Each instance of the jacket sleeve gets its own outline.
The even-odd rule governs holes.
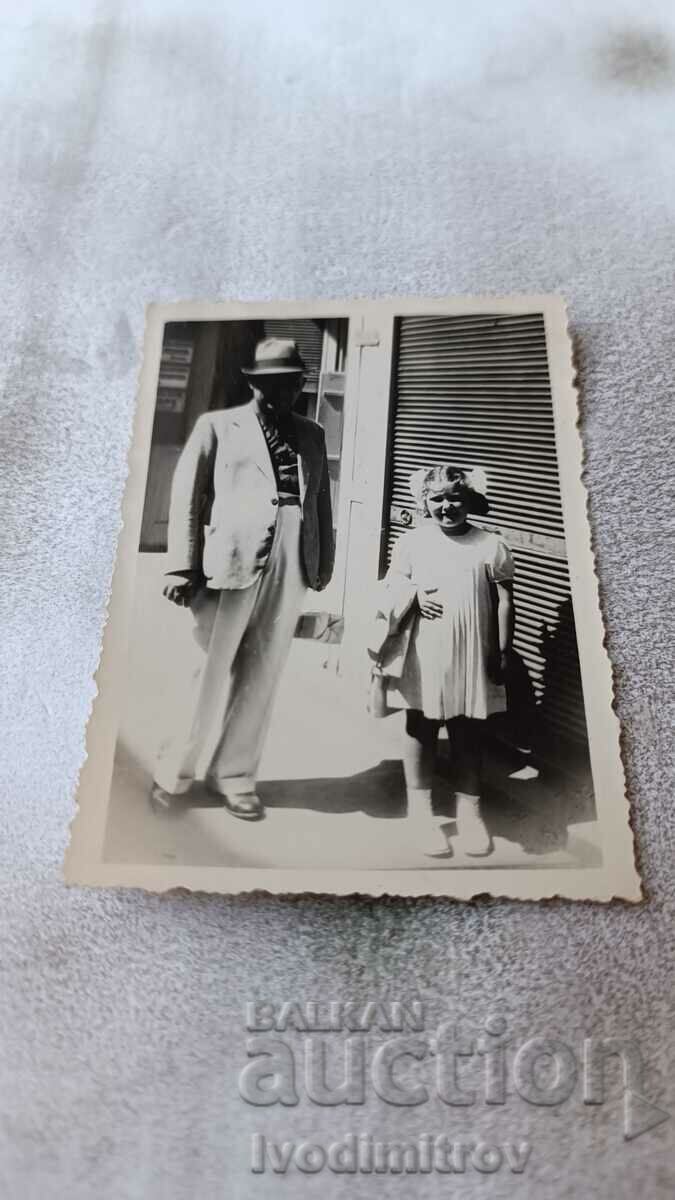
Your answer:
[[[203,534],[202,525],[204,511],[211,492],[216,445],[215,431],[208,414],[203,414],[197,421],[178,461],[174,474],[171,491],[168,528],[168,556],[166,572],[172,574],[190,571],[202,571]]]
[[[329,474],[324,432],[320,430],[320,451],[322,455],[321,479],[317,499],[317,503],[319,538],[319,555],[318,578],[315,590],[320,591],[324,589],[330,581],[333,573],[335,556],[335,543]]]

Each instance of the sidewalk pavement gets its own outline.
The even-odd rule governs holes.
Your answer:
[[[153,764],[159,743],[169,730],[172,711],[187,691],[187,681],[199,668],[200,656],[191,638],[189,614],[173,606],[159,607],[162,556],[144,555],[139,560],[136,613],[130,656],[128,700],[119,737],[104,853],[106,861],[211,866],[450,869],[458,867],[584,868],[600,863],[591,783],[587,773],[566,774],[547,766],[534,771],[505,746],[491,745],[485,760],[484,811],[495,849],[488,858],[466,860],[455,853],[432,858],[412,847],[405,819],[405,795],[399,745],[402,713],[378,721],[366,714],[365,672],[363,692],[336,674],[339,647],[296,638],[280,685],[260,773],[259,791],[267,812],[262,822],[245,822],[232,816],[198,784],[167,814],[154,813],[149,801]],[[433,801],[452,848],[454,826],[451,748],[441,740]]]

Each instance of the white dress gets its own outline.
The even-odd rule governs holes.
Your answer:
[[[400,679],[391,679],[388,690],[388,701],[391,706],[418,709],[431,719],[447,720],[460,716],[482,719],[506,708],[505,688],[489,680],[487,668],[490,651],[496,648],[496,618],[491,583],[512,580],[514,571],[513,562],[507,546],[497,535],[473,526],[463,535],[447,535],[432,520],[427,520],[416,529],[401,536],[395,545],[384,588],[390,594],[393,606],[399,606],[405,583],[409,588],[438,589],[433,598],[443,604],[443,616],[434,620],[418,617],[413,628]]]

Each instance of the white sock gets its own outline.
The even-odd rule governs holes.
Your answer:
[[[472,794],[456,791],[455,794],[456,801],[462,800],[467,802],[467,807],[469,806],[478,812],[480,803],[480,795]]]
[[[475,794],[456,792],[456,822],[457,838],[456,845],[465,853],[469,855],[481,856],[489,853],[491,849],[491,840],[480,810],[480,796]]]
[[[407,807],[408,815],[416,817],[423,816],[432,817],[432,788],[407,788]]]
[[[432,788],[407,788],[407,794],[409,800],[422,802],[424,800],[431,800],[432,792]]]

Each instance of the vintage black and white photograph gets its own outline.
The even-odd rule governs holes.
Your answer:
[[[185,886],[227,891],[246,889],[524,895],[632,896],[637,884],[586,515],[571,354],[562,301],[538,299],[263,306],[172,306],[151,308],[125,515],[102,667],[68,868],[75,881],[139,883],[148,887]]]

